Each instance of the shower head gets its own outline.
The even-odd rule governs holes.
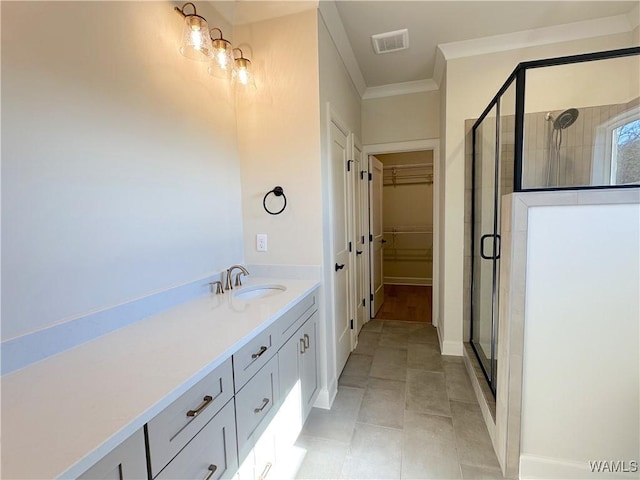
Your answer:
[[[557,118],[555,119],[553,124],[555,129],[560,130],[565,129],[571,125],[575,122],[579,115],[579,110],[575,108],[571,108],[566,110],[559,114]]]

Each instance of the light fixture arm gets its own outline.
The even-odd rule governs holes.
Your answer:
[[[234,59],[244,59],[243,52],[240,47],[233,48],[233,52],[235,52],[237,49],[240,53],[240,57],[238,58],[235,57],[235,55],[234,55]]]
[[[228,42],[224,37],[223,34],[222,30],[219,28],[215,27],[210,29],[210,34],[215,30],[219,32],[220,36],[217,40],[222,40]],[[215,40],[212,35],[211,38]]]
[[[174,6],[174,10],[177,12],[183,17],[192,16],[196,16],[200,17],[197,13],[196,7],[194,3],[190,2],[187,2],[181,7]],[[187,6],[191,6],[193,9],[193,13],[191,14],[186,14],[184,11]]]

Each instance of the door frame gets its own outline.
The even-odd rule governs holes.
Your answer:
[[[363,146],[363,154],[367,159],[369,155],[418,151],[433,151],[433,171],[434,180],[433,187],[433,263],[432,286],[432,322],[434,326],[438,327],[439,319],[441,274],[440,253],[443,246],[440,245],[440,234],[442,230],[442,219],[440,213],[440,197],[443,190],[443,179],[441,174],[442,168],[442,160],[440,157],[440,138],[436,139],[429,139],[366,145]],[[371,273],[369,270],[369,285],[371,281]],[[369,233],[371,233],[371,225],[369,225]]]

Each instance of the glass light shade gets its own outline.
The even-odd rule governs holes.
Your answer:
[[[235,82],[240,84],[244,86],[254,86],[254,80],[253,75],[251,69],[251,62],[247,59],[243,57],[234,60],[234,65],[233,78]]]
[[[204,18],[197,15],[186,15],[182,36],[180,51],[182,55],[190,59],[198,61],[208,61],[211,54],[212,48],[212,44],[209,32],[208,24]]]
[[[226,40],[222,39],[212,39],[212,48],[211,63],[208,69],[208,73],[214,77],[229,79],[232,74],[234,62],[231,43]]]

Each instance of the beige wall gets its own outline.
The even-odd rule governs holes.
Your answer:
[[[446,137],[444,141],[445,185],[444,192],[444,234],[443,245],[445,245],[443,270],[444,304],[441,311],[445,318],[444,341],[459,345],[463,340],[463,303],[464,283],[463,279],[464,237],[465,133],[465,120],[478,117],[519,62],[573,54],[627,47],[632,45],[632,33],[626,33],[549,45],[449,60],[446,67],[446,87],[444,91],[447,112],[442,112]]]
[[[242,221],[235,110],[229,86],[207,75],[205,64],[190,61],[177,52],[183,21],[168,2],[2,2],[2,331],[4,340],[209,275],[242,260]],[[198,11],[228,32],[228,28],[209,4],[198,4]]]
[[[325,269],[324,270],[324,313],[327,317],[321,328],[321,334],[326,340],[321,372],[323,385],[317,403],[328,409],[337,391],[337,383],[335,353],[335,339],[333,312],[334,311],[333,290],[334,271],[332,267],[333,257],[331,242],[333,227],[330,219],[331,215],[330,162],[328,149],[329,133],[328,103],[333,111],[345,125],[357,138],[361,138],[361,125],[360,121],[361,105],[360,97],[354,86],[330,35],[322,15],[318,15],[318,38],[319,86],[320,108],[319,115],[320,147],[322,167],[323,199],[322,209],[309,213],[322,220],[324,227],[323,252]],[[360,165],[357,170],[365,167]]]
[[[440,106],[440,93],[436,91],[425,92],[387,97],[362,100],[362,125],[363,143],[366,145],[439,138],[439,121],[438,117]]]
[[[317,11],[313,10],[234,28],[234,44],[246,49],[248,57],[253,60],[257,89],[253,92],[238,96],[237,108],[238,126],[238,140],[242,177],[242,212],[244,224],[244,253],[247,264],[320,265],[322,260],[322,220],[319,214],[322,209],[321,185],[318,62]],[[283,214],[273,216],[264,211],[262,203],[264,195],[277,185],[283,187],[288,203]],[[268,252],[256,251],[256,237],[258,233],[268,234]]]

